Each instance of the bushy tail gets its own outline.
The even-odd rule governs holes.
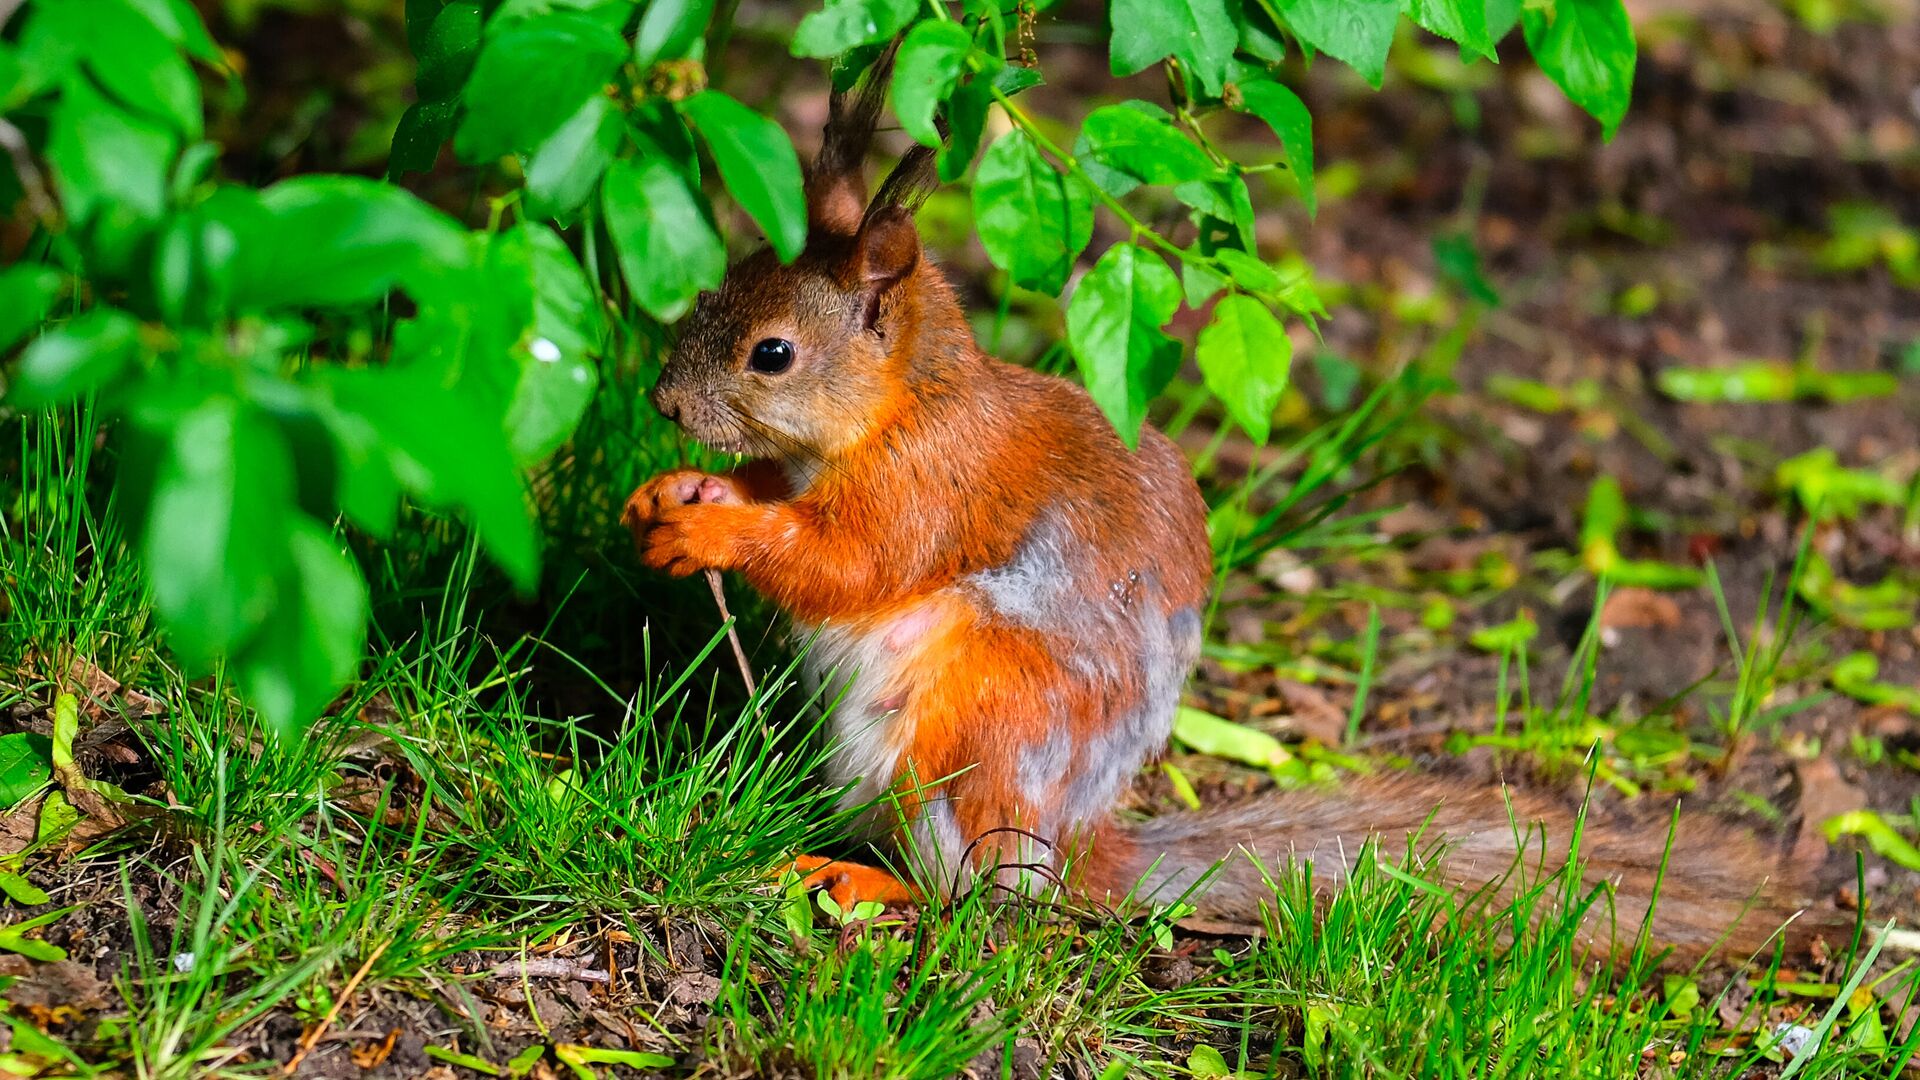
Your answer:
[[[1352,781],[1335,790],[1281,792],[1213,810],[1166,815],[1109,833],[1105,845],[1098,843],[1087,880],[1120,895],[1134,882],[1134,899],[1166,904],[1186,893],[1202,919],[1258,924],[1262,902],[1272,903],[1269,875],[1289,861],[1311,862],[1316,886],[1342,885],[1366,842],[1378,842],[1381,862],[1398,861],[1413,837],[1415,853],[1439,857],[1433,877],[1464,895],[1483,894],[1502,904],[1547,881],[1537,912],[1544,915],[1564,892],[1557,878],[1573,848],[1578,812],[1540,796],[1510,789],[1467,792],[1417,779],[1378,778]],[[1794,902],[1805,883],[1785,873],[1781,857],[1741,830],[1701,816],[1683,817],[1671,838],[1665,820],[1636,827],[1598,820],[1597,813],[1581,824],[1578,851],[1584,898],[1595,884],[1611,882],[1613,896],[1589,906],[1581,931],[1593,948],[1623,960],[1631,951],[1651,905],[1653,946],[1684,962],[1710,953],[1738,960],[1769,953],[1784,938],[1790,954],[1804,952],[1817,936],[1843,947],[1852,923],[1806,916]]]

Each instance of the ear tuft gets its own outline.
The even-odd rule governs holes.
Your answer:
[[[821,148],[806,170],[804,187],[809,223],[814,230],[838,236],[852,236],[860,229],[868,201],[864,165],[889,87],[897,42],[886,49],[858,83],[847,91],[834,90],[829,99],[829,119],[825,127]]]
[[[814,231],[839,236],[850,236],[856,233],[861,225],[866,199],[863,178],[858,172],[848,174],[809,177],[805,188],[806,206],[809,224]]]

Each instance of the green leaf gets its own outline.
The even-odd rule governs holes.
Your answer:
[[[554,14],[583,17],[616,34],[623,34],[639,4],[639,0],[498,0],[484,31],[489,38],[521,24],[542,19]]]
[[[27,347],[13,373],[7,396],[8,403],[19,408],[46,408],[65,404],[114,378],[135,360],[139,323],[125,312],[105,307],[91,310],[40,337]]]
[[[1203,180],[1187,181],[1174,187],[1175,198],[1196,211],[1195,222],[1202,238],[1211,243],[1227,243],[1250,247],[1256,243],[1254,215],[1250,195],[1243,177],[1227,170]]]
[[[781,261],[790,263],[804,247],[807,228],[800,162],[789,138],[778,124],[719,91],[707,90],[680,102],[679,111],[695,125],[711,152],[727,189],[761,228]]]
[[[1013,129],[995,141],[981,160],[972,191],[976,227],[989,257],[1020,285],[1056,296],[1064,286],[1076,259],[1091,238],[1093,220],[1091,191],[1082,177],[1056,170],[1024,132]]]
[[[1129,242],[1114,244],[1077,286],[1066,313],[1069,343],[1090,395],[1112,421],[1129,448],[1136,447],[1149,402],[1173,379],[1182,355],[1181,346],[1161,331],[1179,307],[1181,292],[1176,276],[1159,257]]]
[[[1314,48],[1340,59],[1361,73],[1376,90],[1382,85],[1386,59],[1400,14],[1400,0],[1275,0],[1275,6],[1295,34]]]
[[[634,39],[634,60],[642,70],[661,60],[686,57],[700,40],[712,16],[713,0],[651,0],[643,14]]]
[[[329,531],[304,516],[294,516],[283,542],[289,548],[291,573],[280,582],[279,601],[263,629],[230,661],[234,676],[247,701],[257,709],[268,728],[286,740],[318,715],[354,672],[363,654],[368,610],[367,591],[357,567],[339,548]]]
[[[1826,818],[1821,824],[1821,829],[1829,843],[1837,843],[1842,836],[1862,836],[1876,853],[1909,870],[1920,870],[1920,851],[1877,812],[1870,810],[1852,810]]]
[[[166,210],[168,182],[178,145],[177,137],[157,122],[125,112],[99,93],[88,78],[76,77],[68,82],[53,113],[46,153],[63,207],[74,222],[87,222],[101,216],[118,229],[135,227],[158,219]]]
[[[1113,0],[1111,7],[1111,71],[1118,76],[1134,75],[1166,57],[1176,57],[1198,78],[1211,96],[1219,96],[1225,83],[1227,66],[1240,36],[1225,0]]]
[[[44,735],[28,732],[15,732],[0,736],[0,809],[10,810],[42,789],[52,779],[51,740]]]
[[[1182,289],[1188,306],[1197,310],[1228,284],[1228,277],[1209,265],[1195,260],[1183,260],[1181,266]]]
[[[860,46],[889,40],[909,23],[920,7],[918,0],[828,0],[822,10],[811,13],[801,20],[793,36],[791,47],[793,55],[803,57],[828,58]]]
[[[1468,641],[1473,647],[1492,654],[1499,654],[1524,651],[1526,647],[1538,634],[1538,626],[1530,614],[1524,610],[1515,618],[1505,623],[1488,626],[1472,631]]]
[[[1485,0],[1485,21],[1490,40],[1497,43],[1505,38],[1519,22],[1524,0]]]
[[[531,1072],[535,1064],[543,1058],[548,1048],[544,1045],[537,1042],[530,1045],[506,1063],[505,1070],[507,1075],[518,1080]]]
[[[426,1056],[475,1071],[485,1076],[498,1077],[503,1074],[501,1069],[485,1059],[472,1055],[433,1045],[425,1045],[422,1050]]]
[[[937,155],[937,173],[943,181],[955,181],[963,176],[977,153],[993,98],[994,82],[983,75],[975,75],[959,87],[947,101],[949,138]]]
[[[12,901],[23,906],[36,906],[50,902],[51,898],[45,891],[31,884],[25,877],[8,870],[0,870],[0,892],[4,892]]]
[[[1172,733],[1174,738],[1198,752],[1262,768],[1285,766],[1293,757],[1274,736],[1258,729],[1230,721],[1195,708],[1183,706],[1177,710]]]
[[[1610,139],[1623,119],[1630,102],[1637,56],[1631,23],[1621,0],[1557,0],[1545,11],[1527,7],[1521,16],[1525,39],[1540,68],[1574,101],[1601,122],[1605,138]]]
[[[323,370],[319,377],[304,387],[309,393],[312,413],[332,439],[334,500],[346,517],[375,538],[390,539],[396,526],[402,489],[392,461],[392,453],[377,422],[337,399],[331,370]]]
[[[1010,98],[1025,90],[1042,84],[1044,79],[1040,71],[1035,68],[1009,64],[1000,68],[993,77],[992,86]]]
[[[0,949],[15,952],[31,960],[46,963],[55,963],[67,959],[68,953],[64,949],[39,939],[25,938],[13,927],[0,928]]]
[[[1171,118],[1162,110],[1143,102],[1129,102],[1095,109],[1083,123],[1077,155],[1085,155],[1104,169],[1119,173],[1133,181],[1150,184],[1176,184],[1210,177],[1216,170],[1204,151],[1173,125]],[[1096,172],[1090,177],[1111,193],[1121,195]]]
[[[202,108],[198,82],[186,60],[177,52],[175,44],[150,20],[123,0],[97,0],[89,4],[52,4],[54,10],[66,9],[65,32],[74,35],[90,72],[117,102],[163,123],[189,143],[203,136]]]
[[[523,231],[530,245],[535,304],[533,337],[524,350],[521,376],[506,414],[506,426],[516,460],[525,465],[545,458],[568,438],[590,401],[597,384],[597,372],[593,362],[602,329],[597,294],[561,239],[548,228],[530,227]]]
[[[563,352],[582,358],[597,356],[607,328],[601,305],[600,295],[562,238],[549,227],[529,226],[524,230],[530,244],[534,305],[533,318],[534,332],[556,343]]]
[[[21,36],[29,83],[49,83],[66,74],[68,82],[96,82],[119,107],[161,124],[189,142],[201,138],[203,127],[198,81],[178,48],[187,33],[179,12],[162,3],[133,4],[123,0],[94,0],[90,3],[43,3],[34,6]],[[204,29],[189,8],[186,18],[204,41]]]
[[[446,0],[403,0],[402,15],[409,50],[417,57],[423,49],[426,36],[434,19],[444,6]]]
[[[41,805],[34,840],[34,847],[42,849],[65,839],[79,823],[82,814],[70,803],[64,792],[57,790],[48,793]]]
[[[485,40],[464,92],[466,112],[455,136],[455,149],[467,162],[489,162],[509,153],[532,151],[580,109],[585,100],[600,93],[628,51],[619,33],[584,15],[554,12],[521,21]]]
[[[442,384],[465,392],[483,414],[497,422],[505,415],[511,393],[521,374],[522,361],[533,337],[534,298],[531,250],[521,230],[499,234],[476,234],[470,237],[470,262],[429,281],[415,292],[419,313],[395,327],[390,363],[423,368]]]
[[[457,98],[431,102],[423,101],[412,104],[403,113],[395,131],[390,152],[387,174],[390,178],[413,172],[430,170],[437,160],[440,148],[453,133],[459,106]]]
[[[293,468],[286,445],[269,419],[229,397],[211,397],[177,418],[169,432],[158,432],[169,440],[156,475],[144,537],[144,563],[157,611],[166,625],[171,645],[194,667],[204,669],[213,659],[238,647],[265,623],[280,602],[279,583],[288,558],[285,539],[292,498]]]
[[[1407,0],[1407,13],[1418,26],[1458,44],[1463,58],[1479,57],[1496,60],[1495,43],[1488,30],[1486,0]]]
[[[378,369],[332,369],[325,374],[335,405],[345,416],[380,435],[380,447],[400,483],[425,505],[463,510],[490,555],[520,591],[530,591],[538,580],[538,541],[522,483],[500,425],[501,412],[470,387],[445,385],[443,374],[428,364]]]
[[[1253,292],[1276,293],[1281,289],[1283,282],[1278,272],[1271,266],[1256,256],[1236,249],[1227,248],[1216,252],[1215,256],[1240,288]]]
[[[1229,6],[1237,8],[1235,15],[1239,34],[1239,49],[1267,64],[1279,63],[1286,58],[1288,50],[1282,33],[1259,0],[1239,0]]]
[[[620,113],[606,97],[596,96],[588,99],[574,116],[568,119],[532,154],[525,171],[525,183],[532,203],[547,214],[569,214],[585,203],[619,149],[624,125]]]
[[[656,318],[670,322],[686,312],[699,292],[718,287],[726,267],[725,248],[706,215],[705,206],[677,169],[653,157],[616,160],[606,173],[601,194],[604,219],[635,301]]]
[[[679,1063],[671,1056],[654,1053],[561,1043],[554,1046],[554,1053],[564,1062],[575,1065],[596,1064],[617,1064],[644,1071],[672,1068]]]
[[[259,205],[264,215],[242,249],[233,302],[241,308],[350,305],[375,300],[397,285],[413,284],[468,261],[466,234],[453,220],[399,187],[357,177],[314,175],[285,180],[260,192]]]
[[[1212,321],[1197,335],[1196,360],[1208,388],[1225,404],[1231,416],[1262,446],[1269,438],[1271,417],[1288,383],[1293,346],[1283,326],[1262,301],[1237,293],[1221,300],[1214,310]]]
[[[157,28],[166,39],[192,56],[209,64],[221,65],[223,61],[219,50],[210,37],[199,14],[187,0],[128,0],[129,5]]]
[[[945,21],[926,21],[917,25],[908,34],[898,50],[891,90],[893,106],[903,129],[918,142],[929,147],[940,148],[942,139],[934,124],[934,115],[940,104],[950,96],[966,68],[966,58],[972,47],[972,35],[957,23]]]
[[[1239,84],[1240,100],[1239,110],[1256,116],[1270,127],[1281,142],[1287,165],[1294,174],[1302,198],[1310,217],[1317,213],[1311,116],[1306,106],[1291,89],[1275,81],[1262,79]]]
[[[420,101],[425,102],[447,99],[459,93],[470,75],[481,47],[483,20],[480,4],[469,0],[459,0],[441,9],[431,22],[416,52],[418,67],[416,82]]]
[[[1188,1058],[1188,1071],[1197,1080],[1204,1078],[1231,1078],[1236,1076],[1223,1055],[1217,1048],[1204,1044],[1196,1045]]]
[[[1479,253],[1473,244],[1471,235],[1465,231],[1433,236],[1431,246],[1436,265],[1443,277],[1451,281],[1468,296],[1490,306],[1499,306],[1500,296],[1484,275]]]
[[[162,314],[169,322],[206,324],[224,316],[231,307],[237,274],[241,273],[242,237],[257,241],[268,233],[268,217],[255,190],[228,184],[169,221],[156,246],[153,273],[155,298]]]
[[[74,748],[78,732],[78,703],[75,694],[63,692],[55,696],[50,753],[50,760],[55,773],[63,777],[75,770]]]
[[[664,98],[648,98],[627,114],[627,133],[642,158],[654,157],[676,168],[697,191],[700,187],[702,171],[698,150],[691,130],[682,116]]]
[[[65,277],[52,267],[23,263],[0,270],[0,354],[11,348],[41,324],[46,318],[64,285]]]

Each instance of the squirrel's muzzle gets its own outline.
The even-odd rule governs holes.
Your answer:
[[[664,374],[650,392],[649,396],[652,403],[662,416],[671,422],[680,423],[684,402],[684,395],[677,384],[669,380]]]

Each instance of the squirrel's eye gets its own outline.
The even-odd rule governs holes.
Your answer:
[[[750,353],[748,366],[754,371],[767,374],[776,374],[786,371],[792,364],[794,357],[794,346],[786,339],[768,338],[760,341],[754,345]]]

